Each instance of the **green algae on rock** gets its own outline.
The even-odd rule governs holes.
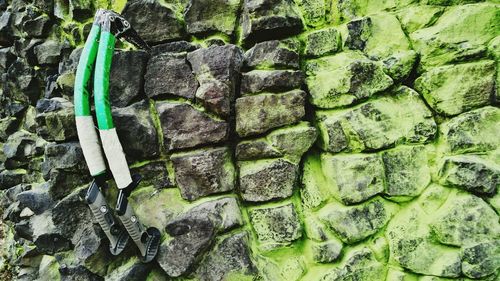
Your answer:
[[[285,245],[289,245],[293,241],[302,237],[302,227],[293,203],[289,203],[285,205],[273,207],[263,207],[252,209],[249,212],[251,224],[257,235],[260,246],[263,250],[268,250]]]
[[[448,116],[452,116],[482,106],[488,105],[492,99],[493,94],[495,90],[495,65],[493,61],[486,60],[484,61],[476,62],[432,68],[415,81],[415,89],[421,93],[429,105],[438,113]]]
[[[358,103],[362,100],[367,98],[390,87],[393,83],[392,79],[384,73],[382,66],[378,63],[371,61],[359,52],[343,52],[335,55],[307,61],[305,66],[306,72],[306,83],[310,93],[310,102],[314,105],[321,108],[333,108]]]
[[[341,48],[340,38],[340,34],[336,28],[330,27],[323,29],[314,31],[306,34],[303,40],[305,45],[304,50],[304,55],[312,57],[317,57],[332,54],[340,50]]]

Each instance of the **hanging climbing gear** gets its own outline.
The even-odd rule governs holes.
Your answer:
[[[128,197],[141,181],[141,175],[131,175],[122,146],[119,140],[112,118],[109,97],[109,76],[116,38],[121,38],[135,45],[136,47],[150,51],[149,46],[138,35],[127,20],[120,15],[112,11],[100,9],[96,13],[92,27],[83,49],[77,69],[75,80],[74,96],[76,127],[83,154],[93,180],[87,192],[86,200],[97,220],[110,242],[110,252],[114,255],[120,254],[126,246],[130,236],[140,250],[143,262],[148,262],[154,259],[158,251],[160,240],[160,231],[153,227],[145,228],[139,221],[132,207],[128,202]],[[116,222],[102,192],[107,186],[106,182],[110,179],[102,151],[103,149],[111,172],[119,191],[116,207],[117,214],[125,229]],[[90,95],[89,84],[94,69],[93,91],[95,110],[98,125],[100,140],[96,132],[89,101]]]

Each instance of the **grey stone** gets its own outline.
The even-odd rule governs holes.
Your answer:
[[[34,134],[22,130],[16,132],[9,136],[7,140],[3,146],[3,153],[6,159],[4,164],[6,168],[10,168],[12,169],[22,167],[26,167],[29,161],[35,157],[43,154],[44,148],[46,143],[41,139]]]
[[[35,215],[39,215],[48,209],[52,207],[53,203],[54,203],[48,192],[44,191],[36,190],[27,190],[19,193],[15,198],[19,203],[19,207],[21,210],[25,208],[29,208]]]
[[[163,95],[171,95],[191,99],[195,98],[196,89],[199,87],[188,62],[185,54],[175,54],[167,53],[151,57],[149,61],[145,78],[145,91],[148,96],[152,98],[159,98]]]
[[[50,18],[49,16],[44,14],[40,14],[39,16],[29,19],[23,22],[23,30],[29,35],[27,36],[38,37],[43,37],[47,35],[50,27]]]
[[[299,239],[302,235],[302,227],[299,220],[298,215],[293,204],[290,203],[277,207],[257,208],[249,211],[250,219],[251,224],[257,235],[258,240],[262,249],[266,250],[288,245],[295,240]]]
[[[299,58],[298,49],[299,45],[298,42],[290,39],[280,41],[276,40],[267,41],[255,44],[254,46],[245,53],[245,66],[252,68],[268,68],[272,67],[281,68],[291,68],[295,69],[299,68]]]
[[[334,197],[338,199],[346,205],[350,205],[362,202],[384,191],[384,186],[385,178],[383,165],[380,156],[376,154],[363,154],[341,155],[335,155],[324,153],[321,158],[322,170],[325,177]]]
[[[72,18],[82,21],[92,16],[95,8],[93,3],[92,1],[82,0],[69,0],[69,10]]]
[[[181,39],[184,35],[184,30],[173,9],[163,5],[156,1],[140,0],[128,2],[123,11],[122,14],[130,23],[145,41],[152,43],[160,43],[168,40]]]
[[[298,11],[298,7],[293,2],[285,0],[267,0],[263,1],[251,0],[245,0],[243,4],[243,9],[240,23],[242,27],[242,38],[246,43],[268,40],[278,35],[281,37],[286,37],[298,33],[302,30],[303,25]]]
[[[157,157],[159,154],[159,143],[156,130],[149,112],[149,105],[147,101],[142,101],[123,108],[115,108],[112,110],[113,120],[116,125],[116,130],[124,151],[129,162],[140,161]]]
[[[19,58],[9,67],[7,73],[5,86],[8,87],[8,92],[10,96],[14,99],[24,103],[29,103],[34,106],[40,95],[39,89],[40,85],[39,79],[35,76],[35,72],[33,68],[29,65],[25,59]]]
[[[171,158],[174,168],[177,185],[180,187],[182,198],[192,201],[207,195],[229,191],[234,188],[235,172],[231,159],[231,155],[229,149],[225,147],[220,148],[204,149],[183,153],[173,154]]]
[[[8,11],[4,11],[6,12],[2,12],[2,14],[0,17],[0,45],[5,46],[9,46],[13,44],[13,31],[11,25],[10,25],[12,21],[12,13]]]
[[[12,48],[0,48],[0,70],[2,70],[2,72],[5,72],[14,61],[15,61],[16,57],[13,53],[11,49]]]
[[[165,53],[175,53],[190,52],[195,50],[199,48],[199,44],[193,42],[180,40],[182,41],[177,41],[169,42],[153,46],[152,47],[151,55],[156,56]]]
[[[0,189],[6,189],[22,183],[25,181],[26,174],[27,174],[26,170],[22,169],[18,169],[14,170],[5,170],[1,172],[0,173]]]
[[[213,280],[225,280],[233,276],[257,276],[257,269],[252,259],[252,254],[248,245],[248,233],[244,232],[239,232],[237,233],[223,238],[215,245],[214,249],[207,253],[207,257],[201,262],[196,271],[196,274],[200,280],[204,281]]]
[[[65,99],[56,97],[51,99],[42,99],[38,101],[36,106],[37,112],[35,119],[36,123],[36,130],[38,135],[39,135],[48,141],[65,141],[74,139],[77,137],[77,133],[75,121],[73,104]]]
[[[491,195],[495,194],[500,183],[500,168],[496,164],[477,155],[462,155],[456,156],[446,157],[439,173],[441,177],[440,183],[446,186],[454,186],[476,194]]]
[[[371,236],[379,231],[385,226],[392,216],[392,207],[389,203],[378,198],[353,206],[344,206],[338,203],[329,203],[320,210],[320,219],[332,229],[344,243],[353,244],[363,240]]]
[[[105,280],[113,281],[126,280],[135,281],[146,280],[146,279],[152,268],[153,267],[149,264],[142,263],[141,261],[136,258],[132,258],[111,272],[106,276]]]
[[[494,240],[492,241],[487,241],[476,244],[466,246],[462,248],[462,270],[465,275],[470,278],[476,279],[486,277],[495,273],[500,267],[500,240]]]
[[[242,199],[251,202],[262,202],[277,199],[287,198],[291,196],[297,183],[298,175],[298,166],[283,159],[274,159],[270,160],[265,160],[238,162],[240,172],[239,177],[239,185]]]
[[[336,240],[332,240],[324,242],[313,242],[311,250],[312,250],[313,256],[314,261],[320,263],[330,263],[336,261],[340,257],[341,253],[343,247],[341,242]]]
[[[149,185],[153,185],[155,188],[159,189],[169,187],[173,187],[174,185],[169,176],[169,173],[167,169],[167,164],[163,161],[152,161],[154,162],[149,162],[143,165],[135,166],[130,168],[131,174],[138,174],[142,176],[141,184],[145,186]]]
[[[236,0],[199,1],[195,1],[191,0],[184,13],[184,18],[186,22],[186,28],[188,33],[195,34],[204,34],[216,32],[220,32],[230,36],[232,35],[237,21],[238,12],[239,12],[240,1]]]
[[[228,136],[228,125],[226,122],[212,118],[207,114],[196,109],[191,105],[183,103],[161,102],[156,102],[156,108],[163,131],[165,147],[170,150],[196,147],[203,144],[215,144],[227,140]]]
[[[346,259],[342,266],[331,271],[324,276],[323,276],[322,280],[330,280],[334,281],[349,280],[382,280],[385,278],[387,270],[383,263],[379,262],[372,251],[367,248],[362,248],[358,250],[354,250],[348,254]]]
[[[253,70],[243,74],[241,82],[241,91],[242,95],[264,92],[281,92],[300,88],[303,82],[304,77],[301,71],[289,70]]]
[[[236,95],[236,88],[239,81],[239,74],[241,66],[243,62],[243,52],[239,47],[230,44],[221,46],[211,46],[207,48],[199,49],[188,54],[187,58],[199,84],[200,85],[196,92],[196,98],[209,110],[223,117],[228,117],[232,110],[232,104]]]
[[[63,47],[59,42],[50,40],[34,47],[34,52],[37,58],[38,63],[42,65],[49,64],[55,64],[59,63],[59,58],[60,60],[61,52]]]
[[[304,55],[311,57],[317,57],[332,54],[336,52],[341,49],[340,34],[335,28],[324,28],[326,29],[317,30],[309,33],[305,36],[304,41],[305,46],[304,51]]]
[[[263,133],[273,128],[293,124],[300,120],[305,114],[305,92],[298,90],[295,90],[280,94],[263,94],[243,97],[236,100],[236,130],[239,136],[243,137]]]
[[[109,75],[110,81],[109,95],[112,106],[123,107],[128,105],[133,101],[142,98],[143,92],[144,78],[147,62],[149,57],[147,53],[142,51],[119,51],[114,54],[112,61],[111,70]]]

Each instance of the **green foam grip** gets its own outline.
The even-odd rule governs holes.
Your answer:
[[[116,39],[114,35],[106,31],[102,31],[100,37],[95,69],[94,86],[94,96],[95,108],[99,130],[108,130],[114,128],[111,112],[111,108],[109,98],[109,78],[112,59],[114,51],[114,47]]]

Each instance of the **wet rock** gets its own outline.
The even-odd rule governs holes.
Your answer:
[[[173,9],[163,5],[156,1],[139,0],[137,1],[128,2],[123,11],[122,14],[130,23],[141,37],[146,41],[153,44],[170,40],[181,39],[184,35],[184,31],[182,25],[179,21]]]
[[[264,92],[281,92],[299,88],[302,85],[304,77],[301,71],[287,70],[253,70],[243,74],[241,82],[241,91],[242,95]]]
[[[418,30],[410,34],[413,46],[421,55],[421,67],[425,69],[434,66],[446,64],[452,62],[470,61],[470,59],[484,56],[486,52],[485,44],[499,34],[494,31],[498,21],[498,11],[493,4],[487,3],[475,4],[451,7],[445,11],[441,17],[430,27]],[[482,21],[477,21],[477,16],[481,17]]]
[[[384,73],[382,66],[379,63],[369,60],[363,54],[356,52],[343,52],[335,55],[307,61],[305,66],[306,72],[306,83],[311,95],[310,102],[314,105],[321,108],[333,108],[357,103],[369,97],[390,87],[393,83],[392,79]],[[332,83],[331,77],[337,77],[336,82]]]
[[[190,99],[194,99],[198,84],[187,60],[185,54],[175,54],[167,53],[152,57],[149,61],[145,78],[145,91],[148,96],[152,98],[160,97],[163,95],[171,95],[178,96]]]
[[[34,52],[37,58],[38,63],[42,65],[51,64],[58,64],[60,59],[61,53],[63,46],[59,43],[55,41],[50,41],[50,40],[34,47]]]
[[[495,90],[495,63],[492,61],[477,62],[433,68],[426,72],[415,81],[415,89],[421,93],[429,105],[438,113],[448,116],[456,115],[469,110],[489,104]]]
[[[74,113],[73,104],[65,99],[56,97],[51,99],[42,99],[37,102],[37,113],[35,118],[37,134],[48,141],[62,141],[75,139],[77,135]]]
[[[389,242],[389,246],[391,253],[391,257],[399,265],[415,273],[445,277],[458,277],[461,273],[461,257],[458,249],[450,247],[434,242],[429,225],[429,218],[423,210],[417,206],[411,205],[400,212],[394,217],[388,225],[386,233]]]
[[[250,68],[255,68],[257,69],[262,68],[264,69],[273,67],[278,68],[290,68],[295,69],[299,68],[299,56],[298,51],[299,45],[296,40],[288,39],[278,41],[280,40],[275,40],[267,41],[255,44],[254,46],[245,53],[245,65]]]
[[[174,184],[171,182],[167,168],[167,164],[163,161],[156,161],[150,162],[139,166],[135,166],[129,170],[131,170],[131,174],[138,174],[142,176],[141,184],[145,186],[149,185],[153,185],[155,188],[159,189],[169,187],[173,187]]]
[[[34,157],[42,155],[44,150],[45,142],[34,134],[22,130],[16,132],[8,137],[7,141],[3,146],[3,153],[6,158],[5,166],[12,169],[27,166],[28,162]]]
[[[248,276],[255,276],[257,273],[257,269],[252,260],[252,255],[248,245],[248,233],[244,232],[240,232],[224,238],[220,242],[215,245],[214,249],[209,252],[204,260],[200,264],[196,271],[196,275],[203,281],[214,280],[225,280],[234,276],[241,276],[244,278]]]
[[[332,112],[328,111],[316,111],[316,118],[319,122],[320,140],[320,146],[323,150],[331,152],[350,151],[369,151],[388,147],[395,143],[424,143],[435,137],[437,127],[430,111],[420,99],[419,94],[407,87],[401,87],[391,96],[386,96],[363,104],[354,108]]]
[[[156,130],[149,112],[149,105],[147,101],[142,101],[123,108],[114,108],[112,111],[114,123],[115,122],[118,135],[124,151],[129,162],[138,161],[142,161],[153,158],[159,155],[159,144]]]
[[[482,278],[495,273],[500,267],[500,241],[496,240],[491,241],[487,241],[472,245],[468,245],[462,249],[462,270],[464,274],[468,277],[473,279]]]
[[[205,34],[215,32],[220,32],[230,36],[233,34],[239,10],[240,1],[236,0],[196,1],[191,0],[184,14],[184,18],[186,22],[186,28],[188,33],[193,34]]]
[[[430,182],[431,178],[428,163],[427,153],[424,146],[416,145],[418,146],[401,146],[394,149],[385,151],[381,153],[385,175],[385,194],[386,194],[397,200],[403,200],[410,199],[419,195]]]
[[[205,149],[182,153],[175,154],[171,156],[175,172],[177,185],[180,187],[182,198],[192,201],[207,195],[229,191],[234,188],[235,172],[231,159],[231,155],[228,148],[222,146],[221,148]]]
[[[110,87],[109,91],[111,104],[118,107],[124,107],[130,104],[134,100],[141,98],[142,90],[144,83],[144,75],[146,72],[146,67],[149,56],[146,52],[140,51],[121,51],[114,54],[112,61],[110,76]]]
[[[477,155],[462,155],[458,156],[446,157],[439,173],[441,177],[440,183],[446,186],[454,186],[476,194],[492,195],[496,193],[497,187],[500,183],[500,170],[496,164]]]
[[[187,273],[199,261],[203,255],[210,247],[213,241],[215,233],[215,229],[208,216],[187,218],[168,225],[166,229],[168,234],[174,239],[164,241],[160,247],[157,260],[161,268],[171,277],[177,277]]]
[[[239,181],[241,196],[245,201],[256,202],[261,202],[270,200],[287,198],[291,196],[297,183],[298,175],[298,166],[283,159],[275,159],[271,160],[263,160],[248,162],[239,162],[240,173],[239,176]]]
[[[31,37],[44,37],[48,35],[48,32],[51,25],[50,18],[48,15],[42,14],[37,17],[30,19],[27,20],[23,22],[23,30]]]
[[[311,249],[313,254],[313,258],[315,262],[322,263],[329,263],[333,262],[339,258],[343,247],[341,242],[337,240],[331,240],[324,242],[314,242]]]
[[[240,23],[242,27],[242,39],[246,42],[255,42],[273,39],[278,35],[281,37],[286,37],[298,33],[302,30],[303,25],[296,5],[292,2],[284,0],[266,0],[264,1],[248,0],[243,1],[243,9]]]
[[[304,55],[311,57],[317,57],[332,54],[340,50],[341,49],[340,34],[335,28],[327,28],[319,30],[307,34],[304,39],[305,48],[304,49]]]
[[[234,45],[226,45],[222,46],[212,46],[207,48],[199,49],[188,54],[188,60],[199,84],[199,87],[196,92],[196,98],[201,101],[204,106],[211,111],[223,117],[228,117],[232,110],[231,106],[236,96],[236,87],[239,80],[239,74],[241,66],[243,62],[243,53],[241,49]]]
[[[338,203],[331,203],[323,207],[320,211],[320,219],[333,230],[344,243],[351,244],[361,241],[371,236],[379,231],[385,226],[392,216],[394,212],[394,206],[386,201],[377,198],[358,205],[352,206],[344,206]]]
[[[304,116],[305,112],[304,106],[305,100],[305,93],[300,90],[295,90],[280,94],[263,94],[238,98],[236,101],[236,132],[242,137],[263,133],[270,129],[292,124],[298,121]]]
[[[165,145],[168,150],[196,147],[203,144],[212,144],[219,143],[226,140],[228,136],[228,125],[226,122],[212,118],[207,114],[197,110],[189,104],[165,102],[157,102],[156,107],[163,130]]]
[[[382,61],[384,65],[384,70],[396,81],[402,80],[408,76],[413,68],[414,63],[416,59],[416,53],[411,48],[410,43],[402,29],[398,20],[395,16],[388,13],[381,13],[379,14],[353,20],[347,24],[348,34],[344,45],[353,50],[361,50],[369,59]]]
[[[268,158],[281,157],[285,156],[285,157],[293,162],[298,162],[303,154],[310,148],[315,141],[317,136],[317,132],[316,129],[306,122],[300,122],[299,124],[275,130],[268,134],[265,138],[261,138],[253,140],[244,141],[239,143],[236,148],[236,156],[238,160],[247,160]]]
[[[13,170],[5,170],[1,172],[0,173],[0,189],[6,189],[22,183],[25,181],[26,174],[27,174],[26,170],[22,169],[17,169]]]
[[[498,121],[500,118],[500,109],[493,107],[487,106],[480,109],[473,110],[462,114],[442,124],[440,130],[444,136],[446,150],[454,154],[474,152],[481,152],[495,150],[500,143],[499,139],[495,137],[495,133],[500,129],[500,125]]]
[[[281,247],[288,245],[295,240],[300,238],[302,235],[302,228],[293,203],[281,206],[254,209],[249,211],[250,221],[256,233],[261,248],[265,250]]]
[[[129,259],[126,263],[123,264],[111,272],[106,276],[105,280],[115,281],[124,280],[136,281],[145,280],[150,272],[152,267],[150,264],[145,264],[136,258],[134,257]]]
[[[362,202],[384,191],[384,186],[385,178],[383,165],[380,156],[375,154],[334,155],[325,153],[321,156],[322,170],[326,177],[328,185],[332,190],[333,196],[346,205],[350,205]]]
[[[334,281],[347,280],[382,280],[385,278],[387,270],[385,266],[376,259],[374,253],[367,248],[361,248],[361,249],[350,252],[347,258],[341,267],[334,269],[323,277],[323,280],[330,280]]]

